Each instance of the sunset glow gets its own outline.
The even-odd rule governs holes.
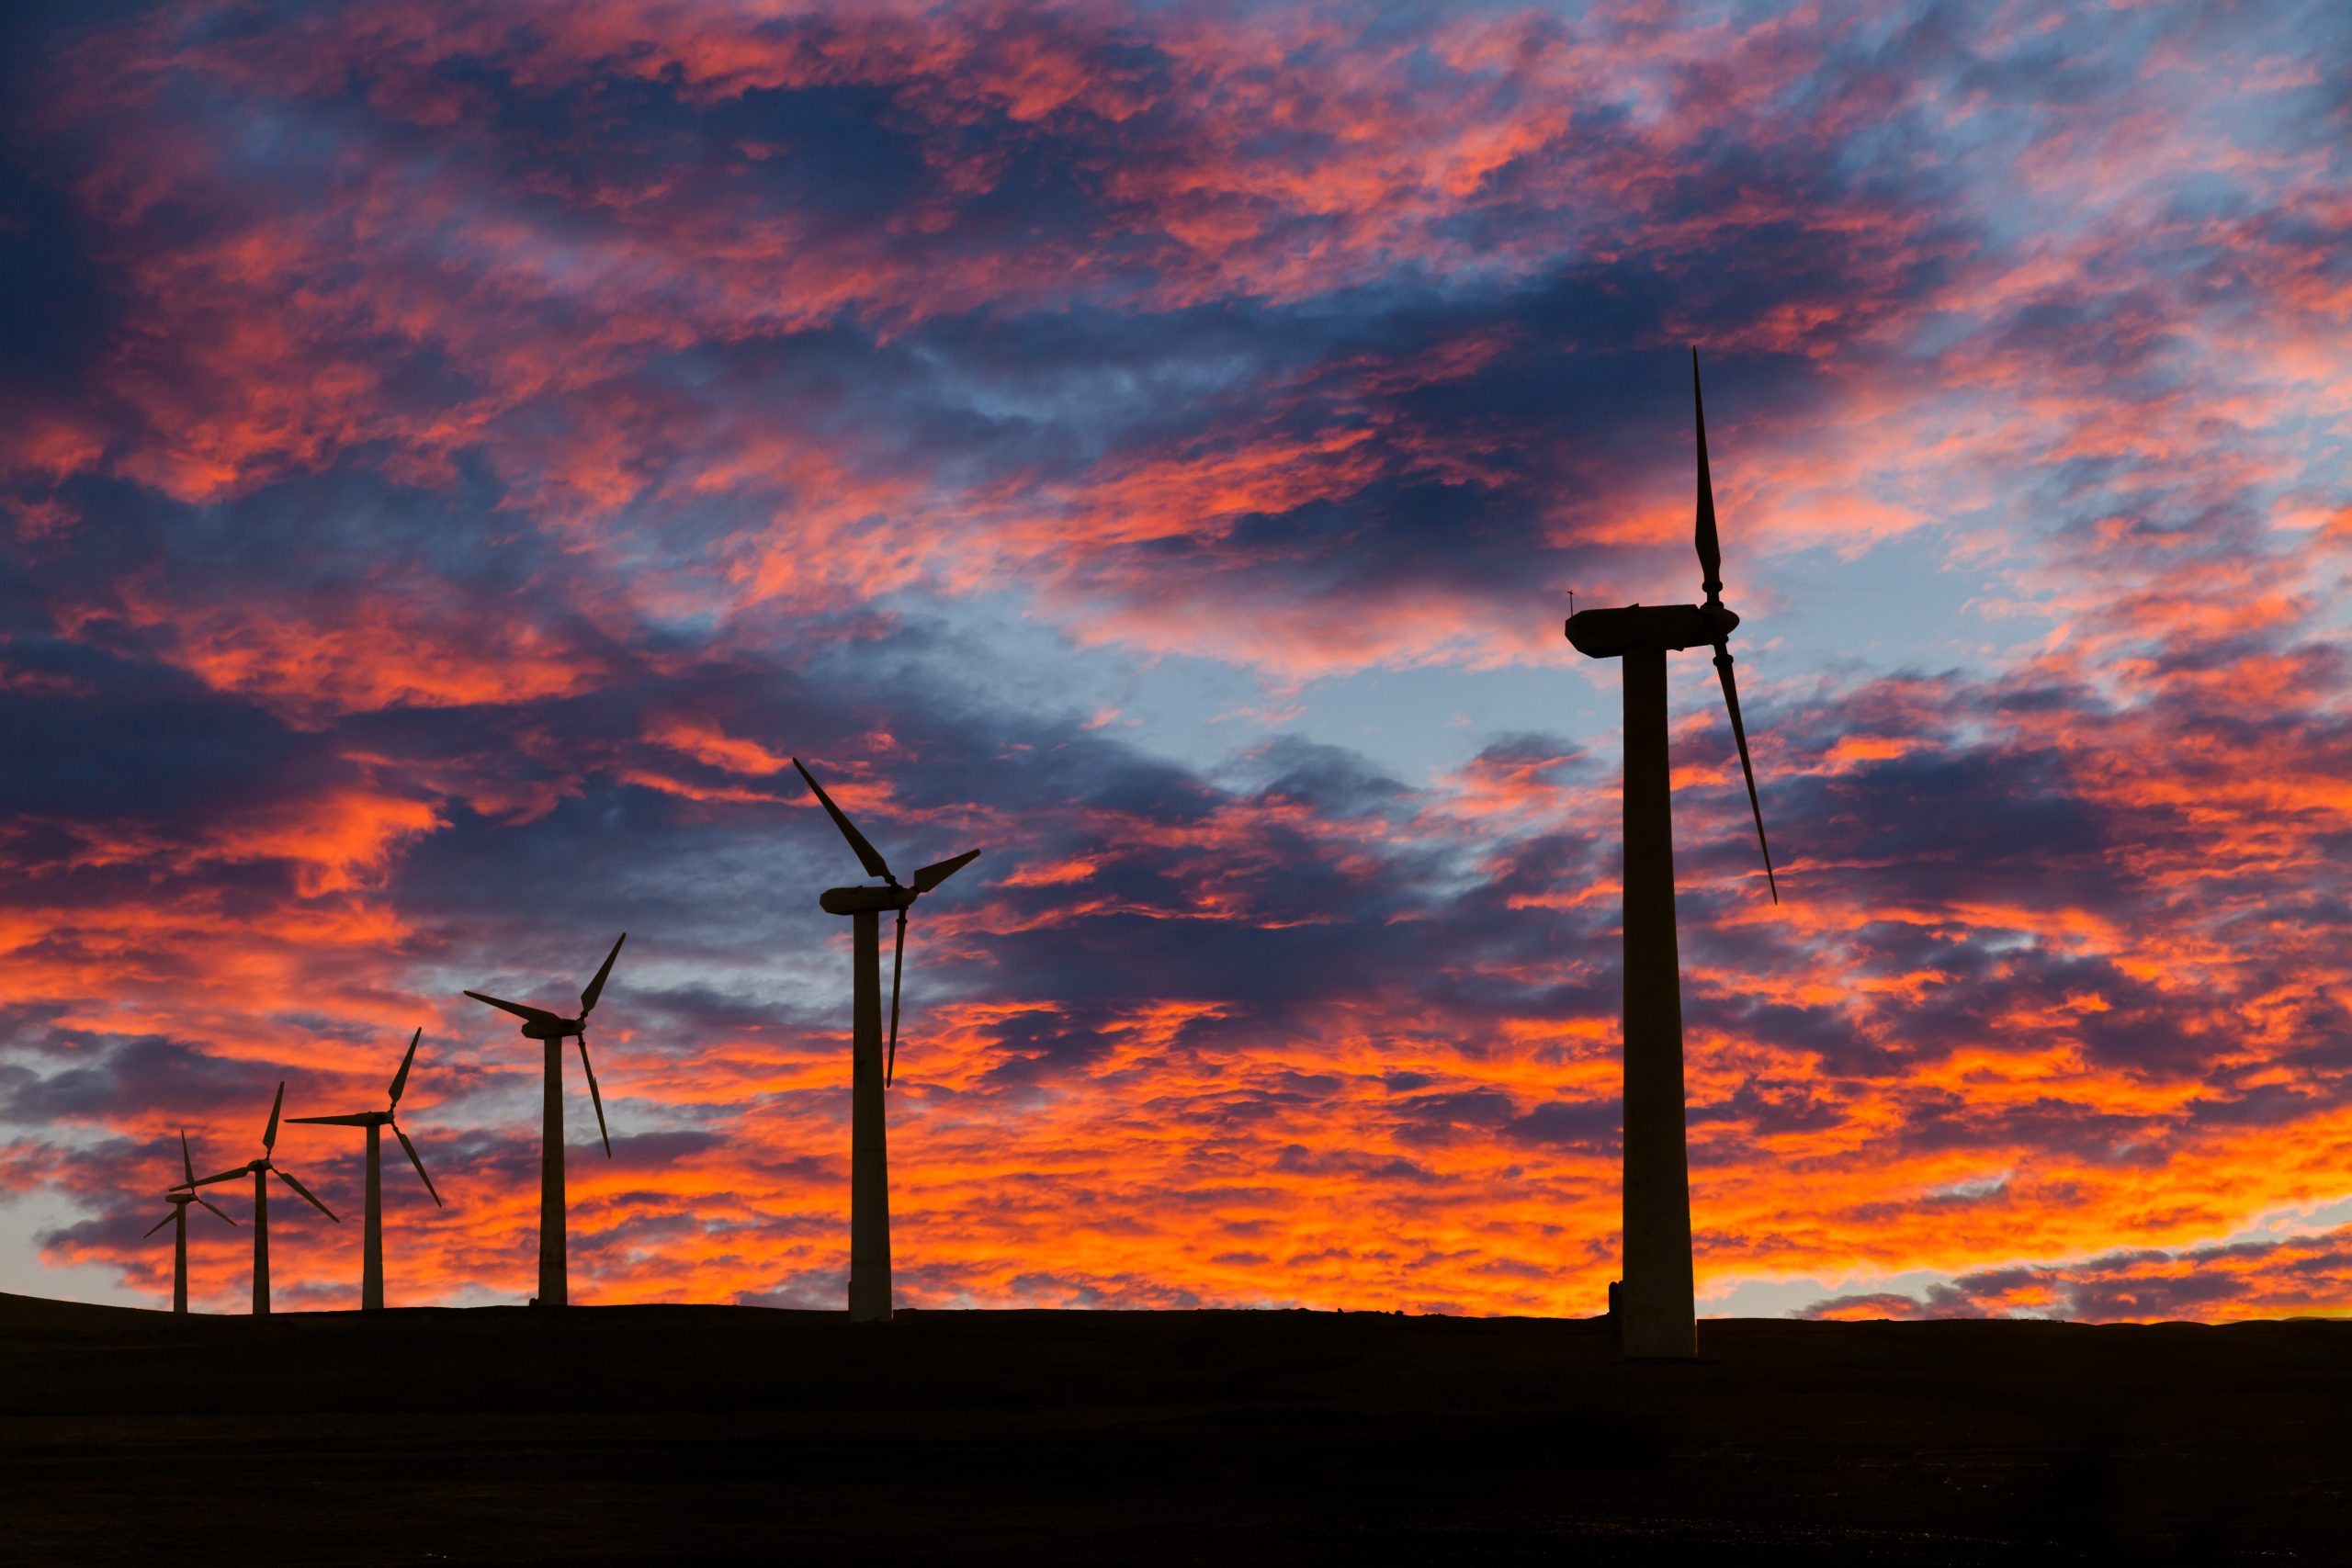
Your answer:
[[[859,871],[787,761],[803,757],[899,869],[985,850],[914,921],[889,1134],[898,1300],[911,1306],[1277,1305],[1592,1315],[1617,1269],[1618,673],[1564,643],[1566,605],[1694,601],[1687,345],[1699,344],[1745,710],[1784,902],[1768,901],[1729,728],[1702,652],[1670,664],[1694,1236],[1702,1313],[2222,1319],[2352,1309],[2352,25],[2335,6],[1937,6],[990,4],[191,0],[28,14],[11,39],[0,186],[0,1290],[153,1305],[170,1293],[169,1235],[148,1239],[186,1128],[202,1172],[251,1159],[278,1080],[292,1115],[375,1108],[413,1028],[425,1033],[401,1111],[449,1206],[386,1165],[387,1290],[395,1304],[519,1302],[535,1279],[539,1052],[462,987],[564,1008],[626,929],[594,1043],[614,1157],[571,1085],[571,1299],[841,1305],[848,1242],[849,935],[815,900]],[[294,1126],[277,1152],[346,1222],[273,1206],[273,1274],[285,1308],[357,1303],[359,1139]],[[244,1311],[250,1238],[198,1213],[188,1232],[194,1303]]]

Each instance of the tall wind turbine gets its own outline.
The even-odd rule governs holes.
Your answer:
[[[166,1224],[175,1224],[175,1269],[173,1312],[184,1314],[187,1312],[187,1269],[186,1206],[191,1201],[200,1204],[233,1226],[236,1222],[192,1190],[197,1184],[185,1131],[181,1133],[185,1180],[167,1191],[164,1199],[173,1205],[173,1212],[142,1236],[151,1236]]]
[[[405,1086],[421,1035],[421,1026],[414,1033],[389,1090],[389,1105],[385,1111],[287,1119],[291,1123],[357,1126],[367,1133],[363,1244],[362,1310],[381,1310],[384,1306],[380,1172],[380,1132],[390,1125],[437,1207],[443,1206],[413,1143],[396,1122],[396,1108]]]
[[[1679,984],[1668,769],[1667,653],[1712,644],[1775,905],[1779,903],[1727,643],[1740,618],[1721,602],[1720,558],[1695,349],[1692,363],[1697,436],[1696,549],[1702,570],[1705,604],[1589,610],[1569,616],[1565,632],[1575,649],[1590,658],[1622,660],[1623,701],[1623,1286],[1619,1314],[1623,1353],[1630,1358],[1690,1358],[1696,1354]]]
[[[221,1182],[250,1173],[254,1179],[254,1252],[253,1276],[253,1314],[266,1315],[271,1311],[269,1284],[267,1176],[273,1172],[300,1196],[339,1225],[339,1218],[288,1171],[275,1166],[271,1156],[279,1122],[285,1085],[280,1081],[265,1132],[263,1156],[245,1165],[191,1182],[196,1187]]]
[[[580,994],[580,1016],[569,1020],[548,1010],[508,1001],[469,989],[462,994],[523,1019],[521,1035],[544,1042],[543,1144],[538,1306],[562,1306],[568,1304],[568,1273],[565,1196],[566,1179],[561,1089],[562,1059],[560,1045],[565,1037],[576,1037],[607,1158],[612,1157],[600,1095],[585,1042],[585,1024],[612,970],[627,934],[622,932],[589,985]]]
[[[887,886],[832,888],[820,895],[820,908],[854,919],[852,1254],[847,1305],[853,1322],[887,1321],[892,1316],[885,1091],[894,1073],[901,979],[909,907],[980,854],[978,849],[917,870],[910,886],[901,886],[876,850],[796,758],[794,763],[869,874],[880,877]],[[879,1005],[878,914],[888,908],[897,913],[888,1054],[884,1050]]]

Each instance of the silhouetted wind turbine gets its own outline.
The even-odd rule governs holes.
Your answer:
[[[437,1207],[444,1206],[411,1140],[395,1120],[396,1105],[404,1089],[421,1035],[421,1026],[415,1032],[389,1089],[389,1102],[386,1111],[287,1119],[291,1123],[358,1126],[367,1132],[363,1238],[363,1274],[362,1310],[380,1310],[384,1307],[380,1173],[380,1131],[390,1125]]]
[[[254,1253],[253,1277],[253,1314],[266,1316],[270,1311],[267,1189],[266,1177],[273,1172],[300,1196],[339,1224],[339,1218],[289,1173],[272,1164],[272,1152],[277,1130],[285,1085],[280,1081],[265,1132],[263,1156],[243,1166],[194,1181],[196,1187],[230,1180],[248,1173],[254,1177]]]
[[[569,1303],[565,1191],[566,1180],[561,1089],[561,1040],[576,1037],[607,1158],[612,1155],[598,1088],[585,1043],[585,1021],[595,1005],[627,936],[623,932],[580,998],[581,1014],[573,1019],[470,990],[463,994],[522,1019],[521,1035],[544,1042],[543,1144],[538,1305],[561,1307]]]
[[[187,1311],[187,1263],[186,1207],[190,1201],[200,1204],[233,1226],[235,1221],[192,1190],[197,1185],[186,1133],[182,1131],[184,1181],[166,1191],[165,1200],[174,1205],[173,1212],[142,1236],[151,1236],[168,1223],[175,1225],[175,1268],[173,1312],[185,1314]]]
[[[820,896],[824,911],[854,919],[852,1254],[847,1303],[852,1321],[887,1321],[892,1316],[885,1093],[894,1073],[901,976],[909,907],[980,854],[978,849],[919,869],[903,887],[876,851],[796,757],[794,763],[869,874],[880,877],[887,886],[832,888]],[[879,1007],[878,913],[886,908],[898,912],[888,1043],[885,1054]]]
[[[1623,670],[1623,1120],[1622,1344],[1628,1358],[1687,1358],[1696,1355],[1680,1006],[1668,768],[1667,652],[1712,644],[1755,818],[1772,899],[1779,902],[1726,641],[1740,621],[1721,601],[1720,558],[1695,348],[1692,358],[1698,479],[1695,540],[1707,600],[1701,605],[1636,606],[1584,611],[1569,616],[1565,630],[1573,646],[1590,658],[1621,658]]]

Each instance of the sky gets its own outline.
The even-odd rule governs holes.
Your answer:
[[[292,1116],[372,1110],[420,1028],[401,1117],[448,1205],[437,1210],[393,1150],[384,1179],[392,1303],[512,1303],[535,1288],[539,1052],[464,987],[562,1009],[628,931],[591,1034],[613,1149],[568,1077],[571,1300],[840,1306],[847,1271],[849,932],[815,900],[860,873],[786,760],[804,758],[900,871],[977,846],[982,857],[914,912],[890,1129],[897,1300],[914,1307],[1251,1306],[1591,1315],[1618,1271],[1618,679],[1562,638],[1566,606],[1696,600],[1688,350],[1702,352],[1735,652],[1783,903],[1767,898],[1727,722],[1703,650],[1670,668],[1696,1274],[1703,1314],[2229,1320],[2352,1306],[2352,16],[2336,5],[997,4],[194,0],[11,7],[0,90],[0,1290],[153,1306],[171,1290],[165,1186],[253,1158],[277,1084]],[[287,1127],[277,1155],[344,1218],[272,1205],[278,1304],[356,1304],[361,1139],[348,1128]],[[246,1310],[250,1236],[198,1212],[188,1233],[197,1307]]]

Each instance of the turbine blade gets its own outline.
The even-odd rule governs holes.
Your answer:
[[[930,891],[978,856],[981,851],[974,850],[953,858],[921,868],[913,875],[911,886],[918,894]]]
[[[1694,536],[1695,547],[1702,570],[1702,584],[1708,605],[1719,604],[1722,587],[1720,549],[1705,433],[1698,355],[1694,344],[1691,352],[1697,450],[1697,505]]]
[[[885,1083],[887,1089],[894,1077],[896,1046],[899,1030],[900,988],[905,942],[908,920],[906,908],[902,906],[898,912],[895,939],[890,1021]]]
[[[183,1211],[176,1204],[173,1211],[167,1214],[147,1232],[143,1234],[141,1239],[151,1236],[164,1226],[171,1224]]]
[[[583,1019],[595,1006],[627,935],[625,931],[617,940],[594,978],[581,995],[582,1015]]]
[[[232,1180],[250,1174],[250,1167],[241,1167],[185,1184],[188,1189]]]
[[[427,1174],[415,1147],[406,1134],[394,1123],[393,1131],[437,1207],[445,1207]]]
[[[421,1025],[414,1032],[395,1077],[391,1082],[389,1092],[390,1106],[396,1107],[403,1090],[421,1036]]]
[[[192,1185],[195,1179],[187,1138],[183,1128],[180,1134],[183,1148],[183,1158],[186,1185]]]
[[[332,1221],[340,1224],[339,1217],[296,1179],[282,1169],[272,1167],[273,1172],[298,1194],[317,1208]]]
[[[1779,905],[1777,885],[1761,817],[1758,793],[1738,701],[1733,660],[1724,642],[1717,642],[1714,662],[1720,676],[1741,761],[1773,903]]]
[[[282,1109],[285,1084],[282,1079],[277,1089],[265,1134],[264,1141],[266,1155],[273,1149]]]
[[[865,839],[818,783],[807,768],[795,757],[794,764],[835,823],[868,874],[877,876],[893,887],[899,886],[882,857]]]
[[[561,1021],[555,1014],[547,1010],[498,998],[477,991],[466,990],[462,994],[529,1021],[552,1023]]]
[[[238,1224],[223,1212],[203,1198],[197,1196],[194,1201],[213,1213],[224,1221],[234,1226]]]
[[[599,1124],[600,1134],[608,1159],[613,1157],[602,1106],[600,1090],[591,1065],[583,1032],[576,1038]]]
[[[288,1124],[322,1124],[359,1126],[363,1127],[375,1123],[383,1112],[363,1112],[347,1114],[285,1119]]]

